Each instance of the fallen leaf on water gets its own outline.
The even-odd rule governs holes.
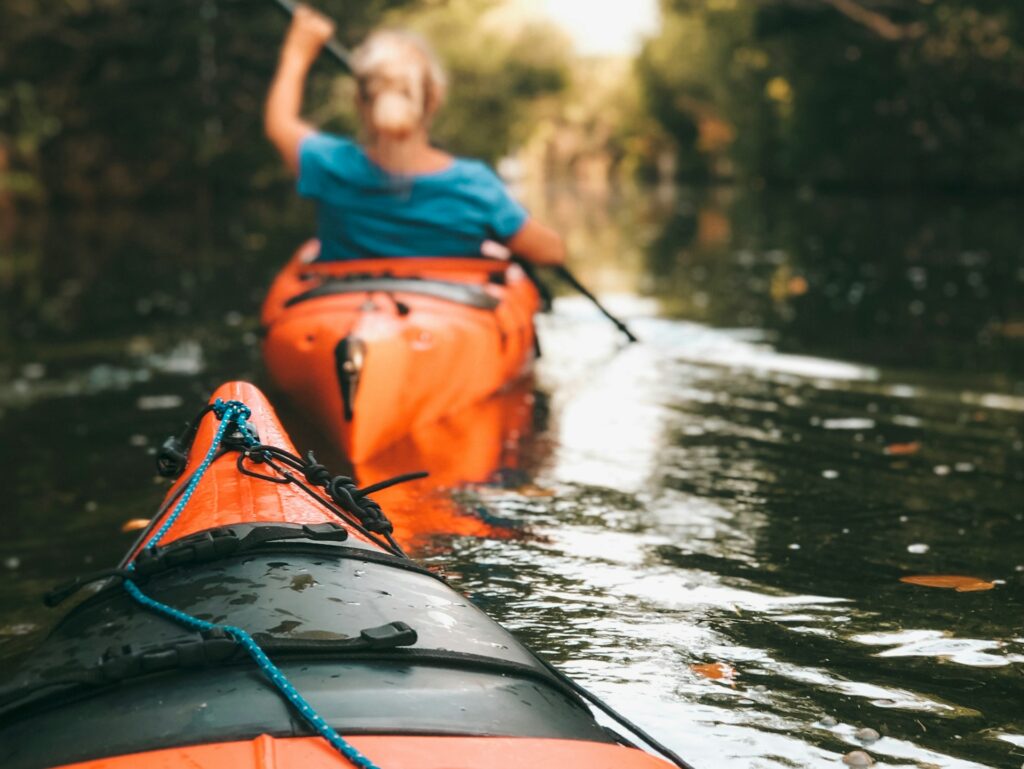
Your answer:
[[[904,456],[916,454],[920,450],[921,446],[920,442],[912,441],[914,442],[898,443],[891,444],[885,447],[884,453],[889,456]]]
[[[995,326],[994,331],[1008,338],[1015,339],[1024,339],[1024,322],[1016,321],[1012,321]]]
[[[787,293],[791,296],[801,296],[807,293],[809,286],[808,281],[803,276],[797,275],[791,278],[790,278],[786,285]]]
[[[957,575],[914,575],[901,577],[900,581],[905,583],[938,588],[953,589],[959,592],[968,592],[983,591],[993,589],[996,584],[992,582],[973,577]]]
[[[142,518],[132,518],[134,519],[129,519],[122,524],[121,531],[126,533],[143,529],[150,524],[150,519]]]
[[[781,265],[771,277],[770,293],[775,302],[783,302],[789,298],[802,296],[807,293],[809,286],[807,279],[802,275],[796,274],[786,265]]]
[[[719,662],[709,663],[691,664],[690,669],[699,676],[714,680],[721,680],[728,683],[732,683],[737,674],[736,670],[727,664]]]

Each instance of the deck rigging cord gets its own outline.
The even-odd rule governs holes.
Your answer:
[[[257,434],[247,426],[246,430],[224,435],[221,441],[223,452],[234,450],[240,452],[236,463],[240,474],[279,484],[293,484],[329,511],[382,549],[404,559],[408,557],[393,537],[393,525],[376,502],[369,495],[398,484],[426,477],[427,473],[419,472],[402,474],[359,489],[353,478],[345,475],[332,476],[325,466],[319,463],[311,450],[303,458],[278,447],[261,443]],[[184,471],[188,453],[203,418],[214,407],[206,406],[186,427],[181,436],[167,438],[157,455],[158,471],[165,477],[176,478]],[[246,466],[251,465],[264,465],[276,474],[263,473]],[[187,486],[191,477],[178,487],[174,500]],[[311,487],[322,487],[329,497],[325,497]],[[152,527],[148,527],[138,541],[144,541]],[[302,479],[293,470],[302,474]]]
[[[377,765],[334,730],[291,683],[277,665],[273,663],[255,639],[245,629],[232,625],[208,622],[145,595],[131,578],[125,578],[122,583],[124,588],[138,604],[196,631],[219,631],[227,634],[245,650],[264,674],[307,723],[336,750],[358,769],[381,769]],[[250,449],[259,445],[256,435],[247,422],[252,412],[243,402],[217,400],[196,419],[196,426],[207,411],[212,411],[220,423],[205,456],[197,469],[184,484],[184,490],[171,513],[146,542],[142,549],[153,551],[187,506],[204,474],[220,454],[220,450],[230,428],[234,429],[233,440]],[[129,573],[134,572],[135,565],[133,557],[124,568]]]

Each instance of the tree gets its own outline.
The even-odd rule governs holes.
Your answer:
[[[769,0],[755,4],[730,0],[664,0],[664,31],[645,48],[639,63],[652,112],[677,139],[687,168],[712,169],[724,159],[743,176],[827,184],[890,185],[926,184],[1019,187],[1024,181],[1024,32],[1024,8],[1012,2],[982,3],[971,0],[933,0],[910,3],[861,0]],[[733,126],[736,141],[710,149],[700,145],[699,123],[711,114]]]
[[[285,19],[270,3],[247,0],[188,0],[184,2],[140,2],[136,0],[88,0],[71,4],[54,0],[5,0],[0,10],[0,183],[18,193],[33,192],[54,202],[189,196],[268,185],[280,179],[277,160],[262,137],[260,114],[265,91],[276,62],[276,51],[285,28]],[[325,0],[321,6],[337,19],[346,40],[358,40],[381,15],[408,0]],[[321,98],[330,85],[323,73],[335,74],[325,63],[312,89]]]

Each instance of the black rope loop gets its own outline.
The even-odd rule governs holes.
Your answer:
[[[406,556],[393,537],[394,527],[377,502],[367,495],[397,484],[426,477],[426,472],[407,473],[359,489],[352,477],[343,475],[333,476],[327,467],[317,461],[313,452],[309,451],[302,457],[276,446],[260,443],[253,427],[244,420],[239,428],[222,439],[223,450],[238,452],[236,467],[242,475],[277,484],[295,484],[314,499],[340,517],[349,516],[348,522],[382,547],[400,556]],[[169,439],[163,453],[161,473],[174,478],[180,475],[187,463],[187,455],[194,441],[200,421],[208,413],[215,410],[215,405],[207,405],[186,427],[181,436]],[[326,493],[326,497],[313,491],[309,486],[322,488]],[[254,469],[258,464],[262,471]],[[303,476],[309,487],[302,482]]]
[[[325,466],[317,462],[314,453],[310,450],[306,455],[303,473],[309,483],[326,488],[331,481],[331,473]]]
[[[385,515],[379,504],[365,495],[355,484],[351,477],[339,475],[331,479],[327,487],[328,492],[334,502],[348,512],[358,517],[363,526],[367,529],[379,534],[391,534],[394,530],[393,524]]]

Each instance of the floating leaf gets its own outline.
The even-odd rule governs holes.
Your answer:
[[[790,278],[786,285],[787,294],[790,296],[801,296],[807,293],[809,286],[808,281],[803,276],[797,275],[791,278]]]
[[[122,524],[121,531],[126,533],[143,529],[150,524],[150,519],[142,518],[132,518],[134,519],[129,519]]]
[[[728,683],[732,683],[737,675],[736,670],[727,664],[719,662],[709,663],[691,664],[690,669],[699,676],[714,680],[721,680]]]
[[[907,456],[915,454],[921,449],[921,444],[916,441],[911,442],[890,444],[884,448],[884,453],[889,456]]]
[[[905,583],[930,587],[949,589],[953,589],[959,592],[972,592],[990,590],[996,585],[992,582],[973,577],[958,575],[914,575],[901,577],[900,581]]]

